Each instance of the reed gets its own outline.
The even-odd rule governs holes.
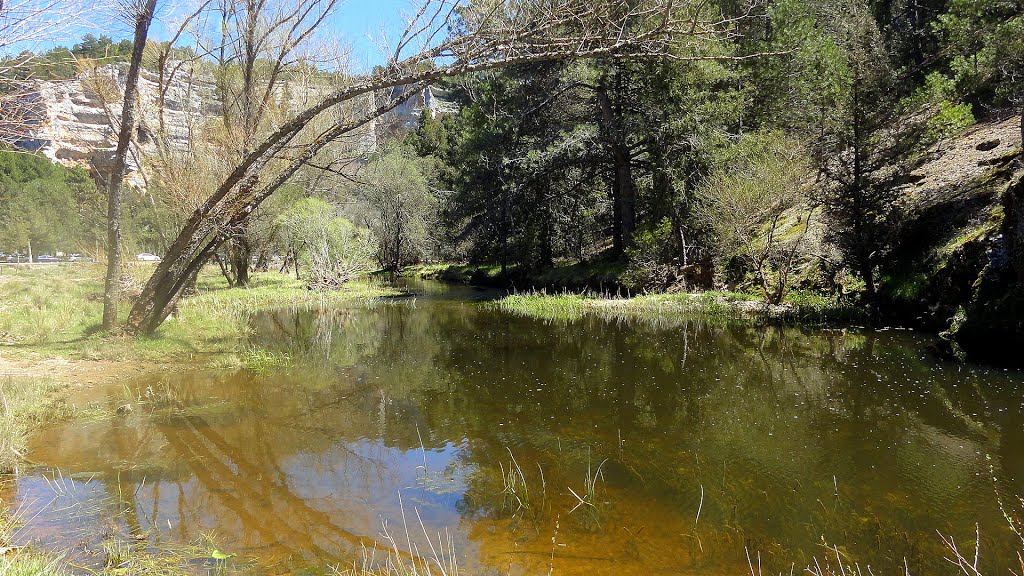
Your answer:
[[[339,565],[331,567],[332,574],[340,576],[459,576],[460,570],[458,555],[453,538],[447,529],[432,536],[423,522],[418,509],[414,509],[417,524],[423,537],[423,541],[411,538],[410,524],[400,492],[399,497],[401,524],[394,528],[385,520],[382,530],[383,539],[388,545],[387,549],[371,549],[363,548],[361,559],[348,566]]]
[[[515,315],[550,321],[568,322],[591,316],[607,320],[637,320],[656,323],[668,320],[696,320],[718,324],[740,323],[823,324],[864,320],[864,313],[851,305],[822,297],[796,293],[784,305],[772,306],[748,294],[709,291],[701,293],[648,294],[629,297],[591,293],[561,293],[531,292],[512,294],[492,304],[495,309]]]
[[[572,496],[576,498],[576,503],[569,512],[570,515],[580,509],[584,516],[584,525],[588,527],[592,525],[601,528],[599,502],[597,495],[598,487],[598,481],[604,481],[603,468],[609,459],[604,459],[594,471],[588,454],[587,469],[582,494],[578,493],[569,486],[568,489]]]
[[[503,463],[499,462],[502,477],[504,501],[503,502],[503,509],[507,504],[514,508],[514,512],[529,511],[531,507],[529,492],[525,476],[510,449],[507,449],[510,456],[510,460],[507,469]]]

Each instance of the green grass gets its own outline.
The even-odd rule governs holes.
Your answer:
[[[611,287],[621,285],[621,276],[626,272],[626,262],[599,260],[592,262],[585,262],[557,265],[532,276],[528,280],[535,283],[537,287],[565,287],[578,290],[588,288],[599,291],[609,291]]]
[[[102,312],[102,268],[98,265],[55,265],[42,267],[0,267],[0,351],[12,357],[44,358],[61,357],[71,359],[155,362],[202,361],[207,364],[239,364],[244,342],[249,332],[249,318],[256,311],[289,307],[333,307],[361,300],[398,294],[395,290],[370,280],[353,281],[338,291],[321,292],[308,290],[303,282],[287,275],[275,273],[255,273],[249,288],[229,288],[223,278],[212,268],[206,269],[197,282],[197,293],[181,300],[175,313],[150,337],[129,338],[98,333]],[[140,287],[152,270],[152,266],[132,265],[130,272],[135,288]],[[130,304],[122,303],[121,317],[127,316]]]
[[[561,320],[565,321],[578,319],[583,317],[593,300],[582,295],[571,294],[555,295],[531,294],[514,294],[501,299],[491,305],[502,311],[515,315],[532,317],[544,320]]]
[[[0,473],[9,473],[15,471],[25,456],[28,435],[35,429],[44,424],[69,418],[73,415],[73,409],[61,393],[67,386],[44,379],[8,376],[0,378]]]
[[[841,321],[854,321],[860,319],[860,314],[856,308],[813,293],[792,291],[787,297],[785,306],[769,307],[756,296],[743,293],[709,291],[701,293],[650,294],[627,298],[613,298],[594,295],[529,293],[510,295],[489,305],[507,313],[549,321],[571,321],[590,315],[608,319],[634,319],[658,322],[675,319],[695,319],[717,323],[769,322],[818,324]]]
[[[976,227],[965,229],[953,237],[945,244],[936,250],[937,254],[942,257],[947,257],[953,254],[969,243],[978,241],[998,231],[998,222],[992,222],[991,221]]]
[[[64,563],[60,557],[53,557],[36,551],[23,549],[0,557],[0,576],[63,576],[69,574]]]
[[[445,281],[466,284],[490,284],[501,276],[501,266],[490,264],[449,264],[447,265],[437,265],[427,274],[420,274],[425,278],[434,278]]]
[[[293,361],[290,355],[286,353],[272,351],[251,347],[244,352],[242,356],[242,363],[246,368],[255,372],[261,372],[277,368],[281,368],[291,366]]]
[[[928,275],[922,272],[911,272],[903,274],[887,277],[882,279],[882,284],[887,292],[895,299],[910,302],[914,302],[923,297],[929,283],[929,279]]]
[[[52,265],[43,267],[0,267],[0,343],[46,344],[79,336],[95,323],[102,313],[101,278],[99,268],[91,266]]]

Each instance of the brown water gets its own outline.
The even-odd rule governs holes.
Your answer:
[[[293,368],[175,373],[94,391],[93,399],[111,411],[128,404],[117,416],[67,423],[37,435],[30,450],[41,466],[13,483],[6,498],[30,520],[19,537],[68,550],[79,564],[103,563],[98,543],[111,535],[159,546],[213,534],[219,548],[254,563],[259,573],[324,572],[330,564],[351,564],[366,549],[390,547],[389,533],[403,552],[432,557],[423,532],[449,534],[463,573],[557,574],[749,574],[746,550],[768,575],[797,570],[838,550],[878,574],[951,574],[938,533],[951,534],[972,557],[976,523],[981,536],[981,567],[986,574],[1007,574],[1021,548],[999,509],[1020,513],[1013,494],[1024,494],[1023,374],[943,363],[928,354],[926,337],[899,331],[836,331],[714,326],[695,321],[613,322],[592,319],[557,324],[513,317],[475,301],[476,292],[459,291],[331,311],[283,311],[254,318],[254,346],[291,355]],[[529,490],[507,494],[502,478],[517,464]],[[588,472],[593,481],[593,498],[586,493]]]

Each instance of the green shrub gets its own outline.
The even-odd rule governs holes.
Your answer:
[[[928,119],[926,124],[925,141],[930,142],[937,142],[955,136],[975,123],[972,106],[968,104],[960,103],[956,104],[948,100],[943,100],[938,105],[938,111]]]
[[[636,291],[651,291],[662,290],[668,287],[675,277],[674,255],[672,237],[672,225],[669,219],[665,218],[654,228],[641,231],[634,236],[634,245],[626,251],[628,266],[621,279],[626,288]]]

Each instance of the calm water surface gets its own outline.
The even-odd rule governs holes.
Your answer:
[[[1024,496],[1024,432],[1021,373],[943,363],[931,357],[925,337],[898,331],[838,331],[712,326],[695,321],[614,322],[591,318],[569,323],[549,323],[506,315],[479,302],[488,295],[465,289],[430,294],[340,310],[267,313],[254,319],[254,346],[290,356],[293,366],[261,371],[216,370],[173,373],[91,390],[86,400],[119,414],[60,425],[36,436],[30,451],[40,466],[8,487],[5,499],[30,519],[20,538],[68,550],[82,566],[102,561],[98,542],[114,537],[161,546],[213,534],[220,548],[255,562],[257,573],[323,572],[328,565],[353,563],[364,549],[390,548],[389,533],[403,552],[431,556],[424,534],[449,534],[465,573],[568,574],[748,574],[746,549],[767,573],[798,571],[833,548],[881,574],[923,574],[957,573],[946,561],[937,531],[954,536],[971,554],[977,524],[985,574],[1008,574],[1021,547],[999,510],[1020,514],[1016,493]],[[515,468],[514,491],[503,479]]]

